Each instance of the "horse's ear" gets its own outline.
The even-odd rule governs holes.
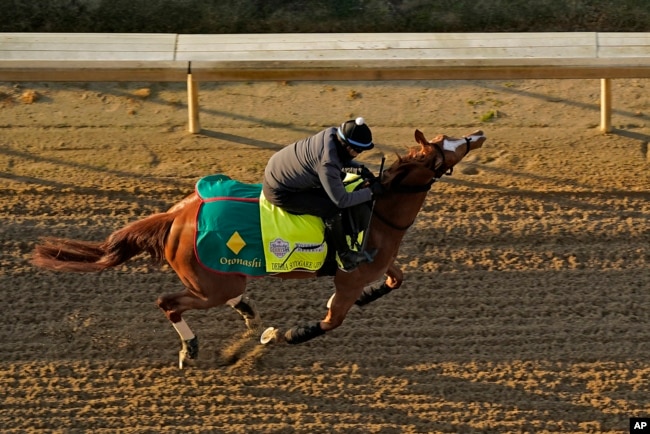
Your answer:
[[[414,134],[416,142],[423,146],[427,144],[429,144],[428,143],[423,133],[418,129],[416,129]]]

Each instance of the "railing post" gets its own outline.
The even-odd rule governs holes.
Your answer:
[[[193,80],[191,69],[191,61],[188,64],[187,86],[188,96],[188,115],[189,119],[188,128],[189,132],[195,134],[200,132],[201,128],[199,118],[198,86],[198,83]]]
[[[607,78],[601,80],[601,123],[600,128],[602,132],[607,133],[611,132],[612,129],[611,124],[611,79]]]

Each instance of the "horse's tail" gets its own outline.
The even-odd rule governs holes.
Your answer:
[[[95,242],[81,241],[59,238],[46,238],[35,247],[32,262],[36,266],[59,271],[90,272],[99,271],[122,264],[134,256],[142,252],[148,252],[155,262],[161,262],[164,258],[164,252],[167,235],[178,212],[156,214],[130,224],[114,232],[103,242]]]

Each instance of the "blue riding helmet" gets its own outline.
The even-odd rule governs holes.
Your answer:
[[[347,121],[341,124],[341,125],[337,130],[337,134],[342,143],[346,144],[352,148],[355,152],[360,153],[371,149],[375,146],[372,142],[372,136],[370,128],[366,125],[363,117],[357,117],[356,119]]]

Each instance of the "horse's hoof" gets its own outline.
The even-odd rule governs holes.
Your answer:
[[[326,306],[329,310],[331,307],[331,305],[335,295],[335,292],[328,300],[327,304],[326,305]]]
[[[280,338],[280,334],[279,330],[274,328],[275,327],[268,327],[262,334],[260,339],[260,343],[266,345],[266,344],[278,342]]]
[[[199,347],[198,344],[198,337],[194,336],[193,338],[186,340],[182,341],[182,348],[179,352],[179,369],[183,369],[184,363],[186,361],[196,359],[198,356]]]
[[[245,321],[247,329],[251,331],[255,331],[261,327],[261,318],[257,309],[256,304],[250,297],[244,296],[236,305],[232,306],[242,317]]]
[[[178,365],[179,369],[183,369],[184,365],[184,362],[187,356],[187,352],[186,350],[182,350],[180,351],[179,352],[179,360]]]
[[[253,332],[257,331],[262,327],[262,323],[260,315],[256,313],[256,316],[252,318],[244,318],[246,327],[247,327],[247,330]]]
[[[195,359],[198,357],[199,349],[198,337],[194,336],[193,338],[183,341],[182,351],[186,351],[185,352],[186,359]]]

